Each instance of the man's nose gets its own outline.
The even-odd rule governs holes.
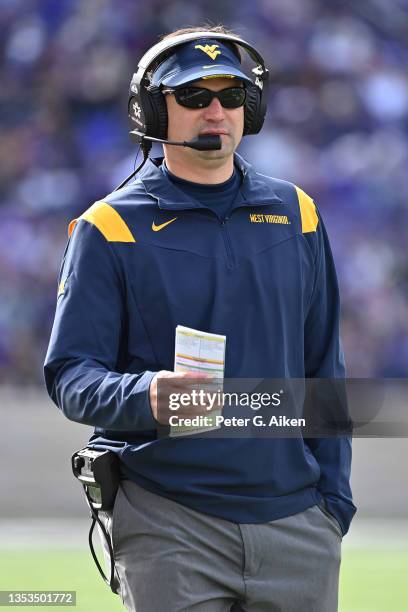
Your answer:
[[[222,120],[225,118],[224,108],[218,99],[214,97],[211,102],[209,106],[204,109],[203,118],[207,120],[217,121]]]

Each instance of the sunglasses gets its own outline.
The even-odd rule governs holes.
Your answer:
[[[168,88],[161,91],[165,94],[174,94],[177,103],[185,108],[196,109],[205,108],[209,106],[214,98],[217,98],[223,107],[229,109],[239,108],[244,105],[246,98],[246,89],[241,87],[233,87],[224,89],[220,91],[214,91],[203,88],[193,87],[185,87],[181,88],[173,89]]]

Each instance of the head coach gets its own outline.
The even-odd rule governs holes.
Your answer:
[[[345,378],[345,369],[339,334],[339,294],[332,254],[321,215],[312,199],[296,185],[260,174],[235,152],[243,136],[260,132],[266,111],[268,72],[258,51],[222,26],[180,30],[165,37],[142,57],[129,89],[129,112],[133,135],[146,157],[134,182],[129,182],[94,204],[69,226],[70,237],[62,262],[55,319],[45,363],[45,378],[49,395],[70,420],[96,427],[89,444],[114,451],[119,456],[121,480],[112,513],[105,517],[115,558],[116,588],[128,610],[216,612],[241,611],[334,612],[337,608],[341,542],[355,512],[350,489],[351,443],[349,437],[255,439],[251,438],[162,437],[158,435],[157,381],[166,377],[181,386],[190,373],[173,373],[175,327],[181,325],[226,336],[225,376],[229,378]],[[147,158],[153,140],[163,141],[164,158]],[[243,56],[256,64],[252,70],[244,69]]]

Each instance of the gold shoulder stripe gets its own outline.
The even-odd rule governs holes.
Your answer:
[[[68,228],[68,237],[70,237],[78,221],[78,218],[76,218],[70,221]]]
[[[303,190],[296,186],[295,185],[297,193],[302,223],[302,233],[315,232],[318,224],[318,218],[315,205],[313,201]]]
[[[101,201],[97,201],[77,219],[74,219],[69,225],[68,234],[70,236],[79,219],[83,219],[96,226],[98,230],[102,233],[107,241],[112,242],[136,242],[126,223],[115,209],[107,203]]]

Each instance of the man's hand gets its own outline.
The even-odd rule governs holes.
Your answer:
[[[192,372],[174,372],[163,370],[157,373],[152,380],[150,386],[150,404],[153,416],[159,423],[167,425],[169,417],[172,414],[169,409],[169,394],[176,394],[191,393],[193,387],[197,387],[196,383],[202,381],[202,388],[210,387],[214,382],[214,377],[209,374]],[[197,415],[208,414],[208,407],[203,402],[198,405],[191,405],[185,406],[181,405],[177,410],[178,415],[184,417],[192,417]],[[161,384],[160,395],[158,392],[158,384]]]

